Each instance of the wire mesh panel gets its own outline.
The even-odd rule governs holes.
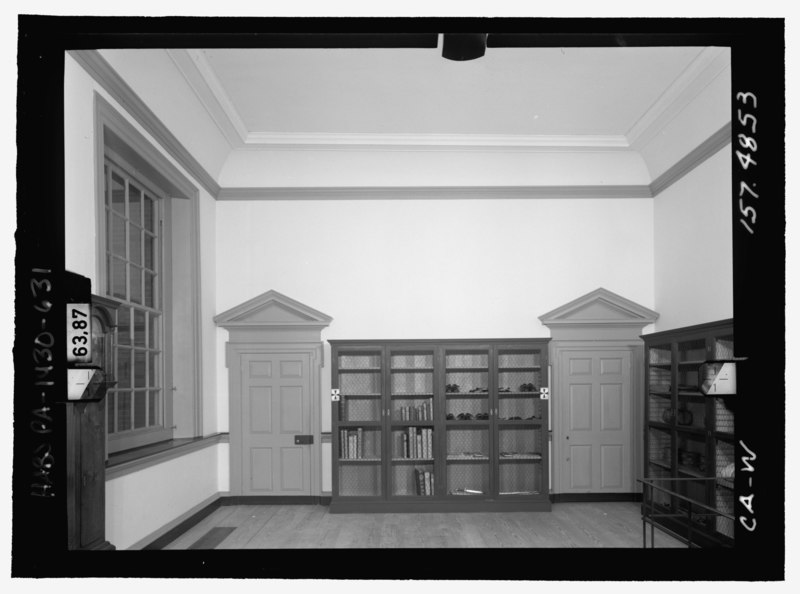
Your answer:
[[[381,365],[381,353],[367,353],[365,354],[340,354],[338,358],[338,366],[340,370],[355,370],[380,369]]]
[[[534,420],[543,419],[546,406],[545,402],[538,398],[521,396],[509,396],[500,394],[498,401],[498,418],[502,420]]]
[[[541,458],[544,447],[543,439],[544,431],[539,428],[531,426],[512,427],[504,426],[500,426],[498,434],[498,444],[499,448],[498,453],[500,459],[527,459],[533,457],[537,459]]]
[[[446,437],[446,451],[448,460],[488,459],[490,444],[490,437],[488,427],[477,427],[471,428],[451,426],[447,428]]]
[[[715,503],[714,507],[719,511],[734,514],[734,489],[723,486],[717,485],[715,495]],[[734,538],[734,522],[732,519],[720,516],[716,516],[715,521],[715,527],[718,532],[732,539]]]
[[[396,395],[423,394],[433,394],[433,372],[396,372],[391,374],[391,394]]]
[[[683,472],[693,476],[712,476],[706,456],[706,443],[704,435],[686,434],[679,434],[678,445],[677,443],[678,468]]]
[[[646,478],[655,479],[664,479],[670,477],[670,472],[662,467],[653,464],[649,464]],[[662,491],[653,488],[652,493],[652,500],[654,504],[666,507],[671,507],[671,497]],[[672,490],[674,489],[674,483],[662,480],[656,480],[655,484],[661,487]]]
[[[678,360],[680,363],[689,362],[695,363],[705,361],[707,357],[705,339],[700,338],[700,339],[691,340],[678,343]]]
[[[671,365],[672,359],[671,344],[665,344],[663,345],[653,345],[648,350],[648,360],[651,365]]]
[[[656,393],[669,394],[671,390],[671,371],[669,367],[655,366],[651,365],[649,368],[649,389],[651,393]]]
[[[445,365],[447,369],[468,368],[488,368],[489,360],[489,356],[488,352],[482,351],[448,351],[445,356]]]
[[[543,479],[542,461],[514,459],[503,462],[499,465],[499,495],[528,495],[540,493]]]
[[[715,440],[715,476],[726,481],[730,481],[728,483],[732,488],[735,474],[735,469],[734,448],[733,443],[722,440]],[[723,482],[722,480],[717,482]]]
[[[391,468],[391,473],[390,477],[391,481],[390,493],[394,496],[415,496],[428,497],[433,496],[435,489],[435,483],[434,468],[433,464],[427,464],[423,465],[415,464],[394,464]]]
[[[369,395],[381,393],[381,376],[380,372],[356,372],[351,373],[339,373],[339,388],[342,394],[347,395]]]
[[[671,465],[671,434],[667,431],[663,431],[658,429],[650,428],[648,435],[648,458],[650,462],[658,463],[670,467]]]
[[[672,423],[674,419],[674,414],[671,401],[669,398],[663,396],[650,394],[649,399],[649,408],[648,419],[651,421],[665,423]]]
[[[733,410],[728,407],[724,398],[714,398],[715,422],[715,431],[733,434],[734,432],[734,415]]]
[[[462,398],[448,397],[446,401],[446,418],[449,420],[489,420],[489,405],[488,396],[480,398]]]
[[[703,397],[699,397],[684,395],[679,395],[678,400],[678,408],[675,412],[675,421],[678,426],[683,427],[689,427],[701,429],[705,428],[706,424],[706,402]]]
[[[510,371],[499,370],[498,375],[498,389],[500,392],[525,393],[538,393],[539,389],[542,385],[542,374],[540,370]]]
[[[734,356],[734,339],[732,335],[720,336],[715,339],[714,350],[714,354],[713,358],[722,360],[727,359],[732,359]]]
[[[452,495],[475,496],[484,496],[488,494],[490,489],[489,466],[487,462],[465,462],[448,462],[446,471],[447,475],[447,494]]]
[[[456,372],[448,371],[446,374],[446,393],[488,394],[489,378],[488,371],[484,372],[480,371],[462,371]]]
[[[392,353],[390,357],[391,369],[431,369],[433,366],[433,352],[419,353],[412,353],[404,352],[402,353]]]
[[[512,368],[537,367],[541,365],[541,351],[537,350],[529,351],[500,351],[498,354],[498,368]]]
[[[363,397],[351,395],[344,395],[339,402],[340,417],[340,421],[353,421],[358,422],[379,421],[381,417],[381,402],[379,397],[372,396],[368,397]]]
[[[382,495],[381,484],[381,464],[372,462],[350,462],[339,465],[339,482],[338,487],[339,495],[344,496],[373,496],[377,497]]]

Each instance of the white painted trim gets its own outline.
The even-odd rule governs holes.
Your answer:
[[[244,144],[248,134],[247,129],[207,60],[204,53],[200,50],[194,49],[165,49],[167,54],[184,77],[187,83],[226,139],[231,149],[241,148]]]
[[[574,198],[653,198],[648,185],[610,186],[586,185],[588,186],[421,186],[395,187],[380,186],[362,187],[228,187],[220,189],[217,200],[338,200],[380,199],[384,200],[421,199],[506,199],[557,198],[561,199]]]
[[[683,177],[726,146],[732,142],[732,127],[730,121],[708,138],[657,178],[650,185],[651,195],[656,196]]]
[[[629,144],[625,135],[535,135],[437,134],[331,133],[294,133],[250,132],[245,139],[245,146],[260,149],[285,149],[290,148],[316,150],[324,149],[331,150],[367,149],[374,150],[382,148],[411,148],[421,150],[443,148],[449,150],[565,149],[574,150],[629,150]]]
[[[631,128],[626,135],[630,147],[638,150],[647,145],[664,127],[671,120],[687,106],[730,65],[730,50],[722,47],[707,47],[697,56],[645,113]]]
[[[131,117],[149,133],[169,155],[177,161],[211,196],[216,196],[220,187],[214,179],[140,98],[133,90],[100,54],[97,50],[69,50],[69,55],[115,100],[129,113]]]

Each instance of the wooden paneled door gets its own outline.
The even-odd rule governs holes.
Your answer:
[[[625,350],[568,351],[561,351],[560,372],[560,390],[557,398],[563,443],[560,449],[562,459],[556,461],[561,493],[625,493],[634,491],[632,462],[633,428],[631,393],[631,351]]]
[[[241,494],[253,496],[308,496],[312,493],[311,444],[296,443],[296,436],[312,434],[311,423],[312,390],[310,355],[303,353],[253,353],[241,355],[241,423]]]

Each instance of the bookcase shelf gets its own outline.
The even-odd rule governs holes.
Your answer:
[[[332,439],[332,485],[331,512],[376,511],[478,511],[482,510],[549,511],[547,434],[549,401],[540,399],[539,388],[546,386],[548,339],[470,340],[331,340],[332,374],[331,388],[340,389],[339,400],[332,402]],[[353,458],[339,455],[343,447],[363,455]]]
[[[707,397],[700,390],[700,366],[708,360],[733,359],[734,335],[732,319],[645,335],[646,387],[645,409],[644,478],[665,481],[676,477],[673,487],[678,496],[660,493],[656,502],[660,510],[667,513],[686,507],[686,499],[726,512],[731,510],[733,478],[721,476],[733,462],[734,417],[724,398]],[[719,517],[706,522],[692,523],[692,530],[702,534],[709,546],[730,546],[733,542],[733,529],[727,518]],[[665,528],[682,530],[667,518],[663,520]]]

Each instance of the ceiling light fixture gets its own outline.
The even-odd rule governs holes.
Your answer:
[[[459,33],[455,34],[443,34],[442,49],[442,56],[446,59],[457,61],[464,61],[476,59],[482,57],[485,53],[488,34],[466,34]]]

